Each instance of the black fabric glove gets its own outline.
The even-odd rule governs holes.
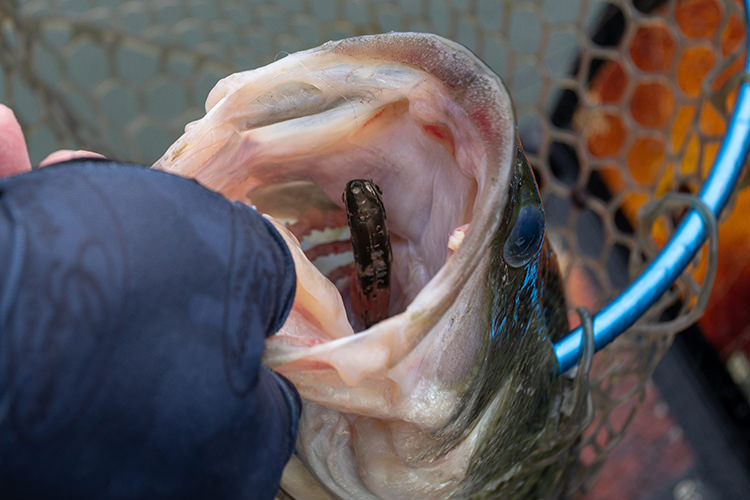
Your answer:
[[[0,180],[0,498],[150,498],[253,499],[274,498],[282,470],[294,445],[300,402],[292,385],[260,364],[265,338],[280,328],[292,304],[296,280],[291,256],[276,230],[250,207],[232,202],[190,180],[140,167],[99,160],[76,160]]]

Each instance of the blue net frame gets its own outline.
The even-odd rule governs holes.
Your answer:
[[[696,210],[691,210],[684,219],[671,239],[643,273],[616,298],[593,317],[595,350],[599,350],[611,342],[632,325],[655,303],[683,272],[694,257],[707,237],[706,225]],[[727,203],[738,180],[750,146],[750,65],[750,35],[746,35],[745,45],[746,51],[744,74],[728,129],[709,175],[699,195],[704,204],[718,217]],[[583,341],[583,329],[579,327],[553,345],[559,366],[559,372],[563,373],[574,367],[581,356]],[[746,26],[750,26],[749,0],[744,1]]]

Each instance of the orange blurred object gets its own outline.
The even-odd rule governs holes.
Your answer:
[[[669,69],[673,61],[675,44],[671,34],[666,27],[659,25],[649,25],[638,28],[629,48],[631,60],[641,70],[645,72],[657,72],[666,73]],[[657,46],[660,50],[652,50]]]
[[[596,111],[588,122],[587,146],[589,150],[594,156],[603,157],[616,154],[622,146],[626,136],[626,130],[620,118],[616,115],[612,113],[600,112]]]
[[[675,17],[680,28],[684,35],[690,38],[707,38],[713,35],[717,30],[721,17],[721,8],[716,0],[681,0],[676,3],[675,10]]]
[[[636,87],[630,101],[630,112],[633,118],[642,126],[652,128],[661,128],[665,126],[674,109],[674,96],[671,89],[665,82],[657,81],[639,83]]]
[[[722,89],[741,70],[743,58],[735,58],[709,82],[705,79],[718,63],[716,51],[711,45],[721,27],[721,57],[725,58],[735,51],[745,36],[744,24],[734,15],[725,26],[720,26],[721,8],[716,0],[678,0],[674,12],[680,33],[670,32],[666,27],[647,19],[634,32],[628,46],[630,58],[641,73],[629,75],[617,63],[607,63],[598,71],[589,88],[588,100],[595,103],[604,102],[620,105],[620,109],[628,111],[635,122],[645,128],[668,131],[668,144],[664,143],[663,135],[639,135],[626,145],[626,134],[619,131],[624,120],[609,113],[593,117],[583,125],[590,154],[595,157],[612,156],[627,146],[624,152],[625,162],[609,163],[597,171],[612,193],[621,193],[627,187],[628,177],[637,185],[652,186],[657,182],[656,197],[678,188],[696,194],[700,186],[687,181],[676,186],[674,176],[686,177],[700,172],[704,177],[712,165],[718,149],[718,141],[727,129],[726,118],[706,99],[700,107],[684,102],[707,92]],[[719,228],[719,255],[717,275],[709,305],[699,325],[709,339],[725,358],[738,349],[750,357],[750,261],[750,226],[745,218],[750,211],[750,188],[738,193],[735,208]],[[637,221],[637,212],[650,197],[631,189],[619,208],[634,226]],[[656,224],[651,232],[657,243],[664,243],[667,237],[665,225]],[[674,64],[677,87],[664,83],[659,74],[668,73]],[[678,54],[675,49],[675,39],[680,36],[687,38],[690,44]],[[703,144],[693,126],[696,118],[700,135],[717,141]],[[627,87],[629,78],[634,89],[628,97],[622,90]],[[730,93],[726,102],[717,104],[731,107],[735,95]],[[695,278],[701,280],[706,266],[695,271]],[[672,94],[678,88],[687,99]]]

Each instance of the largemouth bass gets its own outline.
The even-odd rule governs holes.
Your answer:
[[[562,459],[560,435],[576,438],[579,424],[570,404],[570,381],[557,376],[551,342],[568,332],[567,315],[555,258],[547,242],[540,198],[531,169],[518,146],[511,99],[501,79],[464,47],[435,35],[391,33],[336,41],[221,80],[207,97],[205,117],[192,123],[154,166],[192,178],[232,199],[254,205],[277,226],[293,254],[298,277],[296,299],[283,329],[267,341],[264,362],[293,381],[304,401],[293,470],[282,479],[282,489],[293,498],[393,499],[498,498],[557,496],[565,486],[565,469],[571,458]],[[342,193],[351,179],[370,179],[380,187],[389,225],[392,256],[387,317],[356,334],[350,297],[355,263],[350,251]]]

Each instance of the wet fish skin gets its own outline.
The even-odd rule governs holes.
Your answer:
[[[567,310],[557,260],[542,228],[538,246],[527,254],[523,265],[511,265],[506,259],[508,245],[513,242],[520,214],[526,206],[542,211],[541,199],[532,172],[523,152],[519,149],[514,160],[514,174],[509,187],[509,198],[504,210],[503,222],[491,245],[492,262],[487,284],[491,301],[489,312],[491,320],[487,344],[487,356],[476,377],[477,385],[469,392],[476,398],[465,417],[457,416],[454,422],[464,422],[457,427],[470,427],[484,412],[494,418],[485,420],[484,425],[497,428],[499,432],[489,432],[475,452],[468,474],[455,498],[514,498],[513,489],[517,487],[512,481],[498,483],[496,479],[520,464],[539,443],[540,436],[552,431],[549,426],[559,425],[558,417],[553,411],[570,388],[570,383],[557,377],[557,362],[550,344],[568,332]],[[539,498],[547,484],[539,484],[522,498]],[[501,402],[493,401],[499,387],[507,386],[507,397]],[[502,406],[502,411],[487,411],[492,404]]]

